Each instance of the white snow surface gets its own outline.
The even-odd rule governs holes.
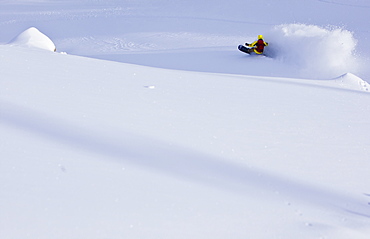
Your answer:
[[[23,0],[0,2],[0,132],[0,239],[143,238],[178,239],[210,238],[309,239],[313,238],[342,239],[368,239],[370,234],[370,148],[370,104],[368,59],[370,55],[368,26],[370,5],[368,1],[331,0],[327,1],[263,1],[257,10],[246,11],[254,3],[231,0],[181,1],[177,0],[93,1]],[[237,51],[237,45],[253,41],[259,33],[269,42],[265,56],[249,56]],[[50,52],[55,44],[58,52]]]

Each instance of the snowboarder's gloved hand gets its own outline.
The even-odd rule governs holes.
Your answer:
[[[247,46],[251,45],[249,43],[245,43],[246,47]]]

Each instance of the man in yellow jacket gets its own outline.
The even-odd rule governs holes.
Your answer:
[[[263,54],[264,48],[266,46],[268,46],[268,43],[264,41],[263,37],[262,35],[258,35],[258,40],[257,40],[250,44],[246,43],[246,46],[248,46],[248,52],[249,54],[253,52],[255,52],[257,54]]]

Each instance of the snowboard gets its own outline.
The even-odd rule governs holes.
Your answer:
[[[248,48],[242,45],[239,45],[238,48],[240,51],[245,53],[250,54],[248,51]]]
[[[248,52],[248,49],[251,49],[243,45],[239,45],[238,48],[241,52],[243,52],[249,55],[259,56],[264,57],[268,57],[264,54],[257,54],[253,52],[252,53],[252,54]]]

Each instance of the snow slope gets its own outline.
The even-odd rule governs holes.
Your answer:
[[[368,75],[362,64],[366,64],[367,50],[363,43],[365,26],[358,23],[365,18],[366,1],[285,1],[292,6],[286,12],[276,1],[266,1],[266,11],[248,15],[229,1],[189,2],[159,0],[150,2],[138,1],[2,1],[0,11],[1,41],[6,43],[30,26],[35,26],[56,43],[59,53],[8,44],[0,45],[0,194],[0,229],[2,238],[284,238],[367,238],[370,232],[369,151],[370,113]],[[313,56],[284,52],[270,58],[252,58],[235,51],[237,43],[252,40],[262,28],[272,40],[271,49],[283,38],[281,29],[298,29],[304,33],[292,45],[325,39],[338,39],[350,46],[334,59],[327,55],[340,47],[336,43],[322,55],[327,59],[321,64],[336,62],[340,65],[307,72],[315,64],[301,63]],[[347,15],[339,19],[348,27],[328,29],[325,25],[334,23],[345,6]],[[313,19],[314,13],[327,12],[329,8],[333,12]],[[74,54],[119,61],[115,62],[72,55]],[[241,26],[252,30],[240,33]],[[298,31],[287,31],[295,37]]]

